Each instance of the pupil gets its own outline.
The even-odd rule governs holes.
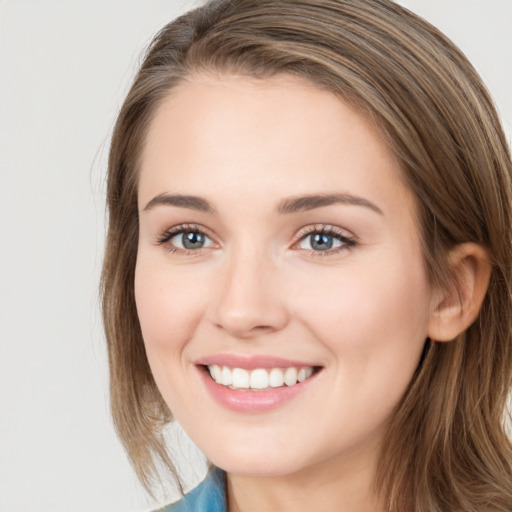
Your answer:
[[[327,250],[331,248],[333,244],[333,239],[331,236],[323,234],[318,233],[313,236],[312,244],[312,248],[320,251]]]
[[[193,232],[188,232],[183,234],[182,241],[184,248],[188,249],[192,249],[201,248],[204,244],[204,237],[201,233]]]

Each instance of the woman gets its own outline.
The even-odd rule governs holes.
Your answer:
[[[161,430],[175,416],[214,467],[204,483],[170,510],[269,510],[504,511],[512,509],[512,451],[505,424],[505,409],[512,377],[511,315],[511,164],[509,150],[493,105],[480,79],[460,51],[431,25],[387,0],[214,0],[168,24],[154,39],[120,113],[111,145],[108,182],[109,229],[103,275],[104,315],[110,360],[112,409],[117,429],[142,482],[150,488],[157,460],[175,473]]]

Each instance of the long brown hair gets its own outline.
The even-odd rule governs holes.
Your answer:
[[[505,427],[506,402],[512,386],[512,209],[510,152],[493,104],[477,73],[458,48],[427,22],[388,0],[213,0],[169,23],[153,40],[117,119],[110,150],[107,197],[109,225],[102,280],[104,322],[110,361],[112,413],[117,431],[142,482],[150,489],[157,461],[175,472],[162,436],[162,428],[173,418],[155,385],[145,353],[134,300],[134,275],[138,238],[137,185],[138,164],[147,128],[157,107],[173,86],[199,72],[230,72],[260,78],[289,72],[339,96],[377,123],[399,161],[408,185],[416,197],[420,215],[424,257],[431,282],[441,284],[449,279],[446,255],[452,247],[468,241],[485,246],[491,259],[492,271],[488,291],[476,322],[449,344],[427,340],[422,361],[391,421],[381,457],[376,485],[389,511],[510,511],[512,507],[512,446]]]

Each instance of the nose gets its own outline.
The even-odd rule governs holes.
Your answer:
[[[278,331],[284,328],[290,319],[286,306],[286,297],[282,286],[280,286],[281,278],[279,270],[272,262],[270,257],[252,252],[251,254],[239,252],[231,255],[219,277],[220,285],[218,291],[217,299],[212,306],[210,312],[210,318],[217,328],[222,329],[235,338],[245,339]]]

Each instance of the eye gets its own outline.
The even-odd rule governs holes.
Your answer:
[[[185,231],[175,235],[170,238],[169,243],[176,247],[181,249],[192,250],[210,246],[212,243],[211,239],[203,233],[196,231]]]
[[[330,254],[339,252],[341,250],[348,249],[356,245],[356,243],[354,239],[344,234],[332,227],[312,228],[308,233],[303,234],[296,246],[299,249],[311,251],[318,253],[322,253],[322,252]]]
[[[215,244],[211,238],[202,230],[198,227],[178,226],[165,232],[158,241],[158,245],[164,245],[171,252],[191,252],[214,246]]]

